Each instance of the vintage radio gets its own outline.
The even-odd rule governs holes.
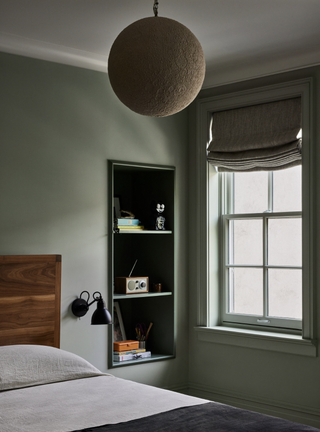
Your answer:
[[[115,293],[118,294],[144,293],[149,292],[149,278],[147,277],[116,277],[115,280]]]

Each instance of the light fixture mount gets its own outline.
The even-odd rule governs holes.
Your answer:
[[[154,0],[153,11],[154,11],[154,15],[157,16],[158,16],[158,10],[159,2],[156,0]]]
[[[72,313],[76,316],[80,318],[84,316],[88,312],[89,308],[93,303],[97,302],[97,307],[96,311],[92,314],[91,325],[104,324],[112,324],[112,318],[109,312],[105,307],[102,297],[101,293],[97,291],[93,293],[92,298],[93,296],[93,301],[89,303],[90,295],[88,291],[82,291],[79,298],[74,300],[71,306]],[[82,296],[85,292],[88,295],[87,300],[83,299]]]
[[[74,300],[71,306],[73,314],[78,317],[82,317],[88,312],[89,308],[89,304],[88,304],[90,296],[89,292],[87,291],[83,291],[78,299]],[[88,296],[87,300],[83,299],[82,300],[82,296],[85,292]]]

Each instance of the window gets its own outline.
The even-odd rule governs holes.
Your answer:
[[[252,326],[301,330],[302,324],[302,222],[301,165],[291,168],[269,172],[265,171],[238,173],[221,173],[222,212],[221,216],[222,256],[221,281],[223,302],[221,315],[224,324],[238,324]]]
[[[312,88],[312,79],[306,79],[216,96],[198,98],[195,109],[197,121],[195,132],[196,143],[192,157],[195,162],[196,176],[193,184],[195,201],[193,222],[194,234],[190,239],[194,246],[190,252],[193,265],[190,272],[197,297],[197,332],[199,340],[267,349],[313,356],[317,354],[314,342],[314,282],[313,197],[315,193],[313,161],[312,120],[313,113]],[[213,114],[219,112],[300,97],[303,130],[302,161],[300,168],[290,163],[283,171],[270,167],[268,171],[233,175],[231,168],[219,173],[208,160],[208,146],[212,139],[211,129]],[[239,303],[238,294],[248,273],[250,278],[254,278],[260,290],[256,304],[252,304],[251,291],[241,297],[249,297],[251,304]],[[240,193],[247,181],[252,188],[258,185],[255,176],[262,177],[259,183],[261,192],[255,192],[256,200],[251,199],[251,193]],[[245,248],[239,239],[243,230],[245,224],[248,236],[254,239],[254,248]],[[286,296],[286,301],[279,301],[279,296]],[[293,231],[297,234],[293,237],[287,233]],[[293,302],[287,302],[289,292]],[[296,158],[297,152],[287,155]],[[239,279],[241,270],[245,275]],[[293,284],[287,284],[290,277]],[[258,319],[271,322],[257,322]],[[212,154],[213,159],[220,155]],[[272,160],[271,154],[266,161]],[[226,159],[222,154],[224,164]]]

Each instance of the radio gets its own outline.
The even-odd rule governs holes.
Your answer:
[[[115,293],[118,294],[144,293],[149,292],[149,278],[147,277],[116,277],[115,280]]]
[[[144,293],[149,291],[149,277],[131,277],[133,271],[137,263],[138,259],[137,258],[130,272],[128,277],[115,277],[115,293],[118,294]]]

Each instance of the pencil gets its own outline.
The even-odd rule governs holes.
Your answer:
[[[145,338],[145,340],[147,340],[150,330],[153,324],[152,322],[151,322],[148,328]]]

